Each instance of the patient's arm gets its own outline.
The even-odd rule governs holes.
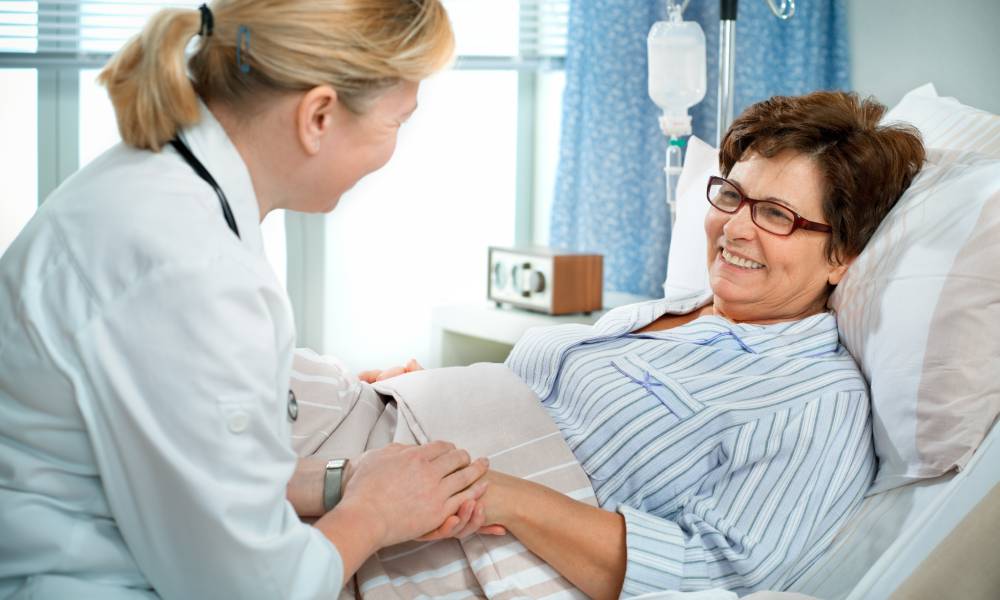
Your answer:
[[[589,596],[598,599],[619,597],[626,570],[626,531],[624,518],[620,515],[575,500],[544,486],[490,470],[484,478],[490,483],[487,492],[480,501],[485,507],[485,522],[502,525],[529,549],[553,567],[568,580]]]

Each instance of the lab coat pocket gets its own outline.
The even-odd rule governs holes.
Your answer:
[[[652,365],[636,354],[628,354],[622,359],[615,359],[612,363],[617,370],[655,397],[673,414],[681,421],[686,419],[701,411],[705,406],[687,391],[677,379]]]

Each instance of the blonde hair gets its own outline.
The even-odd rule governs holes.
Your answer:
[[[158,151],[181,129],[199,121],[198,98],[223,103],[239,111],[251,111],[259,101],[276,92],[304,91],[319,85],[328,84],[338,93],[338,101],[351,111],[361,115],[378,94],[401,81],[420,81],[449,63],[455,46],[451,26],[440,0],[216,0],[209,4],[214,17],[214,33],[200,37],[194,54],[187,60],[186,47],[202,28],[199,10],[164,9],[152,17],[141,33],[127,43],[101,72],[98,81],[106,86],[114,106],[121,137],[130,146]],[[240,50],[240,60],[250,67],[247,73],[237,65],[237,47],[241,26],[249,30],[249,43]]]

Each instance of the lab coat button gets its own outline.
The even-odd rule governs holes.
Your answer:
[[[228,428],[233,433],[241,433],[247,429],[249,425],[249,414],[243,411],[239,411],[231,414],[228,420]]]
[[[299,411],[298,403],[294,392],[295,391],[289,390],[288,395],[288,405],[287,410],[289,419],[293,422],[297,420]]]

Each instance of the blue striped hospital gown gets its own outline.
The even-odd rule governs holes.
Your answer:
[[[736,324],[710,315],[671,330],[631,334],[667,312],[682,314],[707,303],[706,295],[631,304],[611,311],[594,325],[563,325],[529,330],[512,351],[506,364],[536,392],[591,480],[602,508],[620,511],[626,522],[627,566],[622,596],[661,590],[691,591],[721,586],[741,594],[760,589],[784,589],[827,549],[835,533],[860,503],[876,468],[870,425],[867,387],[853,360],[839,343],[834,315],[825,312],[798,321],[769,325]]]

